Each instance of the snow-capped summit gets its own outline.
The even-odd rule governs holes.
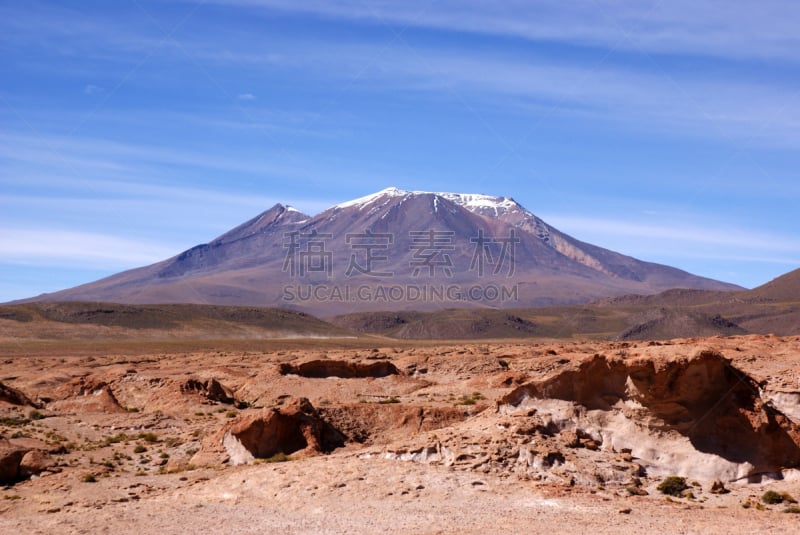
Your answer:
[[[340,209],[352,207],[357,207],[360,209],[370,204],[379,199],[386,197],[401,197],[413,193],[393,187],[389,187],[375,193],[334,205],[331,209]]]
[[[413,190],[405,190],[395,187],[389,187],[372,194],[334,205],[332,209],[341,209],[355,207],[360,210],[379,201],[387,202],[392,199],[400,197],[431,196],[443,198],[476,213],[485,216],[497,216],[516,213],[531,215],[511,197],[497,197],[484,194],[469,194],[445,192],[433,192]]]

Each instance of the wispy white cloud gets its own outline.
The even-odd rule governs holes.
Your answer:
[[[257,66],[292,70],[302,77],[321,76],[351,90],[399,88],[430,92],[451,99],[455,93],[507,104],[512,96],[518,109],[532,113],[579,114],[585,118],[621,121],[643,129],[678,131],[682,134],[725,140],[745,140],[762,145],[795,148],[800,145],[800,98],[794,85],[771,81],[758,83],[732,69],[725,76],[693,70],[682,72],[664,67],[657,57],[644,68],[616,61],[613,52],[604,62],[580,63],[562,56],[537,56],[536,50],[514,58],[493,45],[469,54],[404,39],[386,48],[384,39],[298,41],[287,35],[270,36],[269,46],[250,46],[264,37],[248,26],[234,32],[222,28],[211,42],[180,35],[180,46],[160,47],[157,58],[169,62],[194,61],[216,73],[215,68]],[[607,0],[564,2],[522,1],[488,3],[477,0],[430,2],[361,1],[212,0],[222,5],[313,14],[380,25],[410,26],[507,36],[653,53],[733,56],[737,58],[767,57],[795,62],[800,38],[790,21],[800,19],[800,6],[768,0],[750,9],[734,9],[721,0],[701,3],[678,0],[667,2],[622,2]],[[81,23],[85,31],[64,33],[61,21],[43,22],[41,32],[56,39],[86,40],[97,50],[96,42],[105,42],[118,53],[133,53],[134,58],[152,51],[159,41],[149,25],[128,27],[121,33],[113,21],[89,18]],[[256,93],[229,91],[238,102],[255,101]],[[321,128],[305,129],[290,124],[284,126],[302,135],[315,135]],[[244,121],[270,133],[277,126]],[[53,13],[81,19],[75,11],[59,9]],[[157,69],[148,75],[163,79],[163,73]],[[216,84],[224,86],[224,78],[214,75]]]
[[[391,1],[342,0],[334,2],[325,0],[209,0],[217,4],[311,14],[392,27],[415,27],[511,37],[537,41],[543,41],[663,54],[682,54],[731,58],[775,58],[796,63],[800,38],[795,23],[800,17],[800,5],[780,0],[764,0],[754,4],[733,4],[726,0],[707,0],[703,2],[688,0],[621,2],[614,0],[574,0],[567,2],[548,0],[507,0],[503,2],[487,2],[480,0],[448,0],[433,2],[423,0]]]
[[[630,254],[635,254],[634,249],[640,254],[644,251],[669,251],[678,256],[697,256],[702,254],[709,258],[731,259],[736,258],[767,259],[771,262],[777,261],[800,262],[800,238],[753,231],[736,227],[730,223],[718,221],[714,223],[697,221],[686,223],[676,222],[674,217],[654,218],[639,220],[552,214],[542,217],[549,223],[559,229],[585,241],[613,243]]]
[[[5,263],[40,265],[78,265],[84,268],[105,269],[131,267],[150,263],[170,257],[177,252],[175,248],[165,244],[125,238],[108,234],[67,230],[4,228],[0,238],[0,255]]]
[[[758,146],[800,147],[800,94],[793,85],[775,81],[757,82],[752,77],[698,72],[683,72],[660,68],[657,64],[643,68],[622,63],[572,60],[541,54],[509,55],[490,48],[469,54],[442,46],[419,45],[380,47],[373,43],[307,42],[276,45],[294,51],[276,66],[274,55],[228,47],[224,52],[191,43],[185,45],[201,60],[216,65],[256,66],[296,70],[304,75],[339,81],[330,88],[351,91],[394,91],[401,89],[432,94],[451,102],[463,97],[469,101],[513,107],[531,116],[549,114],[618,122],[649,131],[667,131],[695,137],[748,142]]]
[[[284,188],[294,193],[284,197],[276,191],[275,184],[287,180],[308,184],[334,184],[344,188],[375,181],[376,176],[366,171],[355,172],[334,166],[322,159],[278,148],[271,153],[260,148],[255,152],[234,147],[219,147],[212,150],[168,148],[105,139],[46,135],[37,136],[0,131],[0,159],[5,160],[0,168],[0,183],[17,188],[28,188],[34,184],[76,192],[79,197],[88,194],[104,198],[123,195],[136,200],[156,199],[177,203],[191,202],[198,206],[227,204],[245,209],[266,209],[278,202],[290,204],[313,215],[343,199],[338,197],[320,195],[317,189]],[[217,187],[204,187],[202,178],[210,176],[216,178],[220,172],[235,173],[240,180],[223,185],[213,180]],[[393,177],[383,174],[380,179],[391,182]]]

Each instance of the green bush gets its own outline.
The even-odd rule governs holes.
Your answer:
[[[677,476],[669,476],[660,483],[657,488],[661,493],[672,496],[680,496],[682,492],[689,488],[686,482],[686,478]]]

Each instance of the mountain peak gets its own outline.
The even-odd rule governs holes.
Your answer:
[[[212,243],[218,243],[229,242],[247,237],[262,232],[267,229],[278,225],[287,224],[299,223],[311,217],[290,206],[277,203],[272,207],[212,241]]]
[[[386,197],[402,197],[414,193],[394,187],[389,187],[372,194],[357,198],[352,200],[337,204],[331,207],[333,209],[341,209],[353,207],[360,209],[367,205],[371,204],[377,200]]]

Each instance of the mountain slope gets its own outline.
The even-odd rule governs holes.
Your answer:
[[[774,301],[800,301],[800,269],[796,269],[773,280],[746,293],[747,297],[751,299],[758,299]]]
[[[596,299],[632,293],[651,294],[673,288],[727,291],[740,289],[732,285],[692,275],[678,269],[642,261],[579,241],[548,225],[509,197],[448,193],[415,192],[389,188],[361,198],[336,205],[312,217],[280,204],[208,243],[197,246],[162,262],[121,273],[89,284],[35,298],[48,301],[78,300],[135,303],[195,303],[291,307],[326,316],[358,311],[490,307],[497,308],[582,303]]]

